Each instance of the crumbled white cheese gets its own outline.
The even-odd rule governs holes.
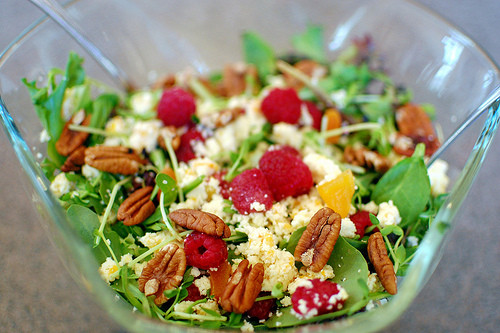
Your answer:
[[[158,138],[162,124],[161,120],[151,120],[149,121],[137,121],[134,125],[132,129],[132,133],[129,139],[129,143],[130,147],[139,152],[143,150],[150,152],[157,146]]]
[[[256,211],[257,212],[262,212],[266,210],[265,204],[255,201],[251,203],[250,208],[251,209]]]
[[[139,91],[141,92],[134,93],[129,100],[130,106],[134,113],[139,114],[144,114],[154,109],[156,101],[152,92],[150,91]]]
[[[192,267],[191,272],[190,270],[190,274],[194,277],[199,277],[201,274],[200,270],[196,267]]]
[[[430,167],[428,171],[431,187],[431,192],[433,196],[437,196],[441,194],[446,193],[448,184],[449,184],[450,180],[447,175],[448,167],[448,163],[441,159],[437,159]]]
[[[314,272],[304,266],[300,270],[298,275],[296,279],[288,285],[287,291],[292,295],[299,286],[312,287],[311,279],[318,279],[323,280],[332,279],[335,275],[332,267],[328,264],[323,267],[321,271],[318,272]]]
[[[342,237],[353,238],[356,236],[356,228],[355,224],[351,221],[349,217],[346,217],[341,220],[341,227],[340,234]]]
[[[143,236],[139,238],[139,241],[144,245],[149,248],[152,248],[158,245],[167,239],[171,237],[168,231],[164,230],[162,231],[152,233],[148,232]]]
[[[324,180],[327,176],[331,179],[336,178],[341,172],[339,166],[332,160],[323,155],[317,153],[312,150],[306,150],[307,154],[304,156],[303,160],[310,170],[312,174],[314,182],[318,184]]]
[[[418,246],[419,242],[419,239],[415,236],[408,236],[407,238],[407,242],[408,246],[412,247],[417,246]]]
[[[132,255],[129,253],[126,254],[121,256],[120,260],[119,265],[122,266],[126,265],[132,261],[133,259]]]
[[[288,145],[297,149],[301,149],[300,148],[302,144],[303,137],[297,126],[290,124],[281,122],[274,125],[272,133],[271,138],[276,144],[283,145]]]
[[[244,324],[241,326],[240,330],[243,332],[254,332],[254,328],[252,324],[251,323],[246,321],[247,320],[244,320]]]
[[[362,210],[367,211],[372,214],[375,215],[377,215],[379,207],[378,206],[374,201],[371,201],[366,204],[362,204],[361,207]]]
[[[50,141],[50,136],[47,130],[45,129],[43,129],[40,134],[40,142],[43,143]]]
[[[205,276],[202,276],[202,277],[195,279],[193,283],[198,287],[200,294],[204,296],[207,295],[209,289],[211,288],[210,281],[209,277]]]
[[[377,273],[371,273],[368,277],[367,281],[367,285],[371,293],[372,292],[380,292],[384,290],[384,288],[381,283],[381,282],[378,277]]]
[[[84,164],[81,169],[83,176],[90,180],[91,179],[97,178],[99,176],[100,172],[99,170],[89,165],[85,164]]]
[[[118,266],[112,258],[108,257],[101,265],[99,269],[99,272],[101,276],[105,281],[109,283],[115,281],[116,277],[116,276],[113,275],[118,271],[119,267]]]
[[[280,302],[283,307],[287,307],[291,305],[292,305],[291,297],[289,296],[284,296],[280,301]]]
[[[398,208],[393,204],[392,200],[389,200],[389,202],[384,202],[380,203],[378,212],[377,217],[379,221],[382,228],[391,225],[396,225],[400,223],[401,219]]]
[[[56,176],[50,186],[50,188],[53,194],[58,198],[59,198],[63,195],[69,192],[72,186],[71,182],[66,178],[66,174],[62,172]]]
[[[347,94],[346,90],[343,89],[332,92],[330,95],[335,104],[339,109],[343,109],[344,108],[346,104],[346,100]]]
[[[235,252],[237,254],[242,254],[249,260],[250,264],[263,263],[265,268],[264,273],[264,279],[262,287],[262,291],[271,291],[274,285],[281,283],[285,291],[290,282],[294,279],[297,274],[297,270],[295,266],[295,261],[293,255],[288,251],[279,249],[276,245],[275,236],[268,229],[261,227],[256,227],[246,226],[244,230],[237,229],[248,234],[248,242],[244,243],[238,245]]]

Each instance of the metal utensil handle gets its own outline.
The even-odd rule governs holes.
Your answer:
[[[126,90],[129,90],[131,85],[124,71],[122,70],[107,57],[104,54],[97,46],[84,36],[81,29],[76,24],[69,16],[66,10],[55,0],[29,0],[30,2],[38,7],[63,28],[77,43],[91,55],[104,70],[108,72],[117,83]]]
[[[427,167],[430,167],[439,157],[455,140],[459,135],[463,132],[480,116],[489,109],[494,106],[494,104],[499,102],[500,98],[500,86],[497,86],[489,95],[487,99],[464,120],[453,132],[441,146],[434,153],[427,162]]]

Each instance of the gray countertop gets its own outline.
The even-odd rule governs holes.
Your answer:
[[[0,332],[118,332],[123,330],[109,318],[71,278],[64,268],[54,248],[50,243],[25,192],[16,179],[21,176],[19,165],[4,133],[0,130],[0,171],[0,220]],[[500,173],[496,170],[500,160],[500,138],[497,137],[469,195],[457,218],[458,222],[440,263],[425,288],[406,312],[385,331],[394,332],[498,332],[500,325],[500,300],[499,296],[500,284],[500,244],[498,240],[500,208],[497,189],[500,185]],[[419,0],[458,26],[481,45],[496,62],[500,64],[500,41],[497,21],[500,14],[500,0]],[[40,16],[40,12],[25,1],[13,0],[1,0],[0,5],[0,50],[32,21]]]

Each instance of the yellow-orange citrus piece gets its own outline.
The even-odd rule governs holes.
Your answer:
[[[351,202],[355,189],[354,177],[351,170],[346,170],[335,178],[327,182],[318,185],[318,191],[321,197],[329,208],[333,209],[336,212],[343,218],[347,217],[350,209]]]
[[[342,119],[340,112],[336,109],[332,108],[330,108],[325,111],[325,116],[327,120],[327,123],[326,130],[330,130],[334,129],[339,128],[341,127]],[[340,136],[334,136],[326,138],[326,142],[329,143],[334,144],[338,142]]]

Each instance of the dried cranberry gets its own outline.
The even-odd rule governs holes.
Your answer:
[[[193,283],[188,287],[186,289],[189,295],[183,300],[186,301],[196,301],[204,298],[200,293],[199,288]]]
[[[221,171],[217,172],[212,176],[215,178],[219,181],[220,193],[224,199],[229,199],[230,197],[230,183],[223,178],[227,175],[227,170],[223,170]]]
[[[184,239],[184,250],[186,254],[186,259],[188,265],[203,269],[216,268],[227,259],[228,255],[226,244],[221,238],[194,231]]]
[[[367,211],[359,211],[349,217],[351,221],[355,224],[356,228],[356,232],[361,238],[363,237],[365,232],[365,228],[372,225],[370,218],[370,213]]]
[[[190,160],[196,157],[193,149],[193,145],[196,141],[200,141],[204,142],[204,138],[202,134],[195,128],[191,128],[185,133],[181,136],[180,141],[180,145],[176,151],[176,155],[178,160],[186,163]]]
[[[264,320],[269,318],[272,312],[276,306],[276,302],[275,299],[269,299],[265,300],[262,300],[254,303],[252,307],[245,313],[250,317],[256,318],[260,320]],[[259,293],[258,297],[266,296],[270,294],[269,292],[263,292]]]

